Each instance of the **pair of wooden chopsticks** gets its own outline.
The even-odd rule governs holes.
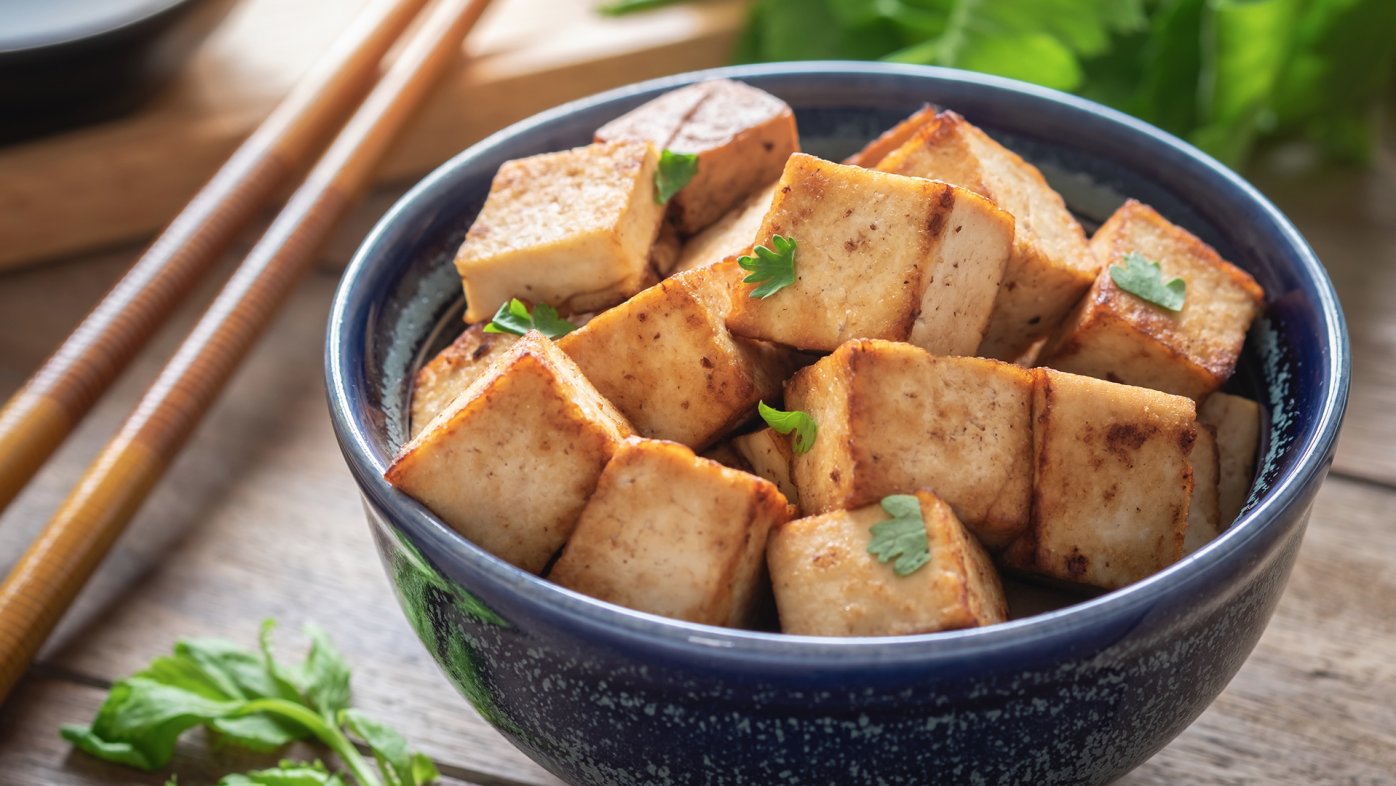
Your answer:
[[[427,4],[427,0],[379,0],[231,158],[52,357],[0,411],[0,511],[8,505],[180,301],[283,182],[315,153],[318,143],[354,106],[358,107],[110,442],[106,445],[0,587],[0,703],[8,695],[60,619],[193,430],[302,273],[309,268],[320,245],[424,95],[452,61],[489,0],[439,0],[365,99],[357,101],[378,75],[380,60]]]

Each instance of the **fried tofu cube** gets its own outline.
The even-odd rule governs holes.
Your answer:
[[[788,369],[787,352],[770,345],[735,337],[724,327],[732,282],[740,272],[733,260],[723,264],[689,271],[662,281],[619,306],[597,316],[584,327],[560,339],[559,346],[573,358],[589,380],[630,420],[639,435],[678,442],[702,450],[750,416],[760,399],[777,395]]]
[[[818,435],[810,451],[793,457],[793,475],[803,509],[809,513],[858,508],[891,494],[929,487],[953,507],[958,517],[990,548],[1002,547],[1019,536],[1029,524],[1032,477],[1032,372],[1008,363],[974,357],[937,357],[909,344],[856,339],[845,344],[829,356],[795,374],[786,386],[786,409],[809,412],[818,425]]]
[[[435,356],[418,371],[414,381],[410,410],[410,436],[415,437],[443,410],[478,377],[484,374],[493,360],[517,341],[518,336],[505,333],[485,333],[481,324],[466,328],[454,341]]]
[[[881,563],[869,550],[872,526],[891,517],[878,503],[850,511],[836,511],[788,522],[773,530],[767,555],[782,631],[790,634],[828,636],[877,636],[917,634],[984,626],[1006,621],[1008,611],[999,575],[982,546],[960,523],[949,505],[927,490],[916,492],[929,545],[929,562],[905,576],[896,575],[892,563]]]
[[[851,338],[876,338],[914,343],[937,354],[971,355],[982,339],[1013,237],[1013,220],[982,197],[947,184],[872,171],[797,154],[790,158],[757,237],[766,245],[775,234],[795,239],[794,283],[765,298],[751,297],[756,284],[738,282],[728,326],[738,335],[772,341],[801,349],[830,351]]]
[[[455,264],[463,282],[467,303],[466,322],[487,321],[503,303],[514,297],[554,306],[565,313],[599,309],[622,301],[654,280],[648,258],[663,216],[663,207],[655,203],[653,181],[659,153],[643,141],[619,141],[533,156],[505,163],[494,177],[489,196],[456,255]]]
[[[765,428],[752,433],[735,437],[731,441],[732,446],[743,459],[753,473],[775,484],[780,491],[793,506],[800,507],[799,496],[793,480],[792,471],[793,452],[789,437],[778,434],[771,428]]]
[[[1091,247],[1106,265],[1086,296],[1044,352],[1042,363],[1054,368],[1199,399],[1218,389],[1232,374],[1250,324],[1259,312],[1264,293],[1251,276],[1223,259],[1211,247],[1140,202],[1131,200],[1114,213],[1093,237]],[[1125,264],[1125,256],[1136,252],[1161,267],[1164,282],[1180,277],[1186,282],[1186,300],[1180,312],[1168,311],[1118,287],[1108,267]]]
[[[866,144],[860,151],[845,159],[842,163],[855,166],[875,167],[886,157],[909,141],[924,125],[934,121],[937,111],[931,104],[924,104],[921,108]]]
[[[522,337],[403,448],[384,476],[391,484],[423,504],[455,530],[485,550],[525,570],[539,573],[567,540],[607,461],[622,439],[634,432],[627,421],[595,390],[572,361],[542,334],[532,331]]]
[[[1065,581],[1113,590],[1140,580],[1177,561],[1182,555],[1194,483],[1190,459],[1196,439],[1194,403],[1188,398],[1046,369],[1036,369],[1033,410],[1034,465],[1032,521],[1029,529],[1000,556],[1006,567]]]
[[[1217,392],[1208,397],[1198,409],[1198,421],[1215,429],[1219,460],[1219,509],[1221,526],[1223,530],[1236,520],[1249,496],[1254,479],[1261,424],[1261,409],[1257,403],[1243,397]]]
[[[726,80],[711,80],[674,90],[608,123],[595,133],[597,143],[633,138],[650,142],[656,149],[699,155],[697,174],[669,201],[667,221],[683,235],[689,236],[712,224],[754,191],[778,178],[787,158],[799,149],[795,118],[789,106],[772,95],[743,83]]]
[[[1100,263],[1089,251],[1083,230],[1067,209],[1061,196],[1048,185],[1038,169],[953,112],[946,111],[923,123],[908,141],[877,164],[881,171],[945,181],[967,189],[989,199],[1016,219],[1016,236],[986,333],[977,354],[1009,361],[1025,352],[1035,340],[1051,333],[1090,286]]]
[[[716,222],[687,241],[680,250],[678,259],[674,267],[675,273],[717,263],[727,258],[749,253],[756,240],[762,221],[772,202],[776,186],[774,181],[767,186],[755,192]]]
[[[1200,422],[1196,426],[1197,438],[1190,457],[1193,477],[1193,489],[1183,550],[1184,555],[1191,554],[1219,535],[1223,530],[1219,504],[1219,456],[1214,429]]]
[[[681,444],[633,437],[625,441],[608,464],[564,551],[548,576],[552,581],[581,593],[633,609],[703,624],[738,627],[750,623],[764,585],[764,554],[770,528],[789,519],[789,506],[776,488],[767,481],[699,457]]]

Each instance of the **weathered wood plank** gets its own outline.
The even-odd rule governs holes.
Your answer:
[[[1256,183],[1299,227],[1327,268],[1337,290],[1352,337],[1353,372],[1351,403],[1335,463],[1335,471],[1396,485],[1396,379],[1396,308],[1392,308],[1392,293],[1396,293],[1396,140],[1389,140],[1370,171],[1348,170],[1282,173],[1276,165],[1250,173]]]

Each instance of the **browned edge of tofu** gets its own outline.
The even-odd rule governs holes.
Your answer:
[[[1143,579],[1182,558],[1194,482],[1190,456],[1196,442],[1195,407],[1190,399],[1145,388],[1124,385],[1040,367],[1032,371],[1035,378],[1033,416],[1034,483],[1030,525],[1024,534],[999,555],[1000,565],[1025,574],[1112,590]],[[1109,513],[1124,516],[1126,511],[1106,511],[1098,504],[1136,493],[1142,487],[1145,494],[1162,494],[1170,504],[1166,507],[1135,508],[1131,518],[1158,516],[1162,531],[1152,553],[1133,554],[1086,553],[1082,541],[1066,543],[1056,529],[1095,525]],[[1071,398],[1080,400],[1081,387],[1091,391],[1085,396],[1127,395],[1141,399],[1133,415],[1149,422],[1111,422],[1102,438],[1087,442],[1074,432],[1063,439],[1053,429],[1063,409],[1068,416],[1078,407],[1084,414],[1072,418],[1091,432],[1105,424],[1112,406],[1107,400],[1060,402],[1059,384],[1077,387]],[[1154,478],[1139,476],[1137,451],[1159,437],[1171,438],[1175,445],[1177,488],[1151,485]],[[1075,453],[1090,466],[1060,466],[1063,451]],[[1121,478],[1110,475],[1104,453],[1131,474]],[[1096,484],[1111,481],[1111,488],[1100,492],[1101,499],[1090,499],[1098,490]],[[1074,511],[1072,497],[1085,498],[1084,511]],[[1156,445],[1170,444],[1167,439],[1158,439]],[[1139,563],[1148,563],[1147,569],[1138,569]]]
[[[771,344],[734,337],[725,326],[732,282],[741,275],[734,260],[677,274],[640,293],[621,305],[599,315],[584,327],[560,339],[559,346],[572,357],[595,386],[627,416],[642,436],[676,441],[702,451],[752,416],[758,400],[776,395],[792,364],[788,352]]]
[[[1049,334],[1089,287],[1100,264],[1088,249],[1084,232],[1059,195],[1047,182],[1038,169],[953,111],[946,110],[923,122],[903,145],[886,155],[876,166],[883,171],[940,180],[960,186],[988,198],[1015,218],[1016,230],[1014,245],[983,341],[977,354],[1007,361],[1022,354],[1034,341]]]
[[[851,510],[840,510],[789,521],[773,529],[767,555],[783,632],[792,634],[824,636],[867,636],[912,635],[996,624],[1007,620],[1007,606],[1001,579],[986,551],[956,518],[951,507],[927,489],[916,490],[929,545],[929,562],[906,576],[896,575],[891,564],[880,563],[868,550],[872,540],[871,526],[888,518],[879,503]]]
[[[957,517],[991,549],[1001,548],[1016,539],[1029,524],[1033,473],[1032,440],[1032,393],[1035,381],[1030,371],[988,358],[935,356],[909,344],[864,339],[850,341],[816,364],[795,374],[787,384],[787,407],[808,412],[819,425],[819,436],[809,453],[793,458],[793,476],[804,510],[815,512],[861,507],[892,493],[909,493],[919,487],[932,488],[955,509]]]
[[[518,340],[518,336],[506,333],[486,333],[483,325],[469,326],[453,341],[419,369],[414,379],[410,407],[410,436],[417,436],[433,418],[443,410],[478,377],[485,373],[491,363]]]
[[[591,386],[574,363],[541,333],[528,331],[400,451],[384,475],[390,484],[421,502],[447,524],[485,550],[525,570],[538,573],[565,542],[617,443],[634,432],[627,420]],[[537,473],[547,475],[549,484],[525,494],[522,486],[532,486]],[[566,444],[566,451],[550,451],[548,444]]]
[[[766,580],[764,560],[769,531],[789,519],[791,508],[775,486],[764,479],[699,456],[683,444],[632,436],[624,441],[607,464],[567,546],[549,574],[549,579],[570,589],[627,607],[699,623],[735,627],[750,623]]]
[[[781,99],[741,82],[718,78],[684,87],[663,95],[602,126],[594,135],[597,142],[628,138],[650,141],[658,149],[699,155],[698,168],[693,178],[669,200],[666,221],[683,237],[691,236],[718,220],[754,190],[777,177],[790,154],[800,150],[794,112]]]
[[[846,165],[866,167],[875,167],[888,155],[911,139],[913,135],[925,125],[934,119],[938,111],[932,104],[925,103],[919,109],[867,143],[862,149],[842,161]]]
[[[659,153],[644,141],[624,140],[537,155],[505,162],[493,178],[489,194],[462,241],[454,260],[467,299],[466,323],[486,322],[510,298],[549,304],[564,314],[598,310],[620,302],[656,280],[649,254],[662,224],[663,209],[653,201],[653,180]],[[540,210],[563,203],[569,209],[542,221]]]

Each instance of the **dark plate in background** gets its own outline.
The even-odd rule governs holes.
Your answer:
[[[139,106],[174,75],[237,0],[3,0],[0,4],[0,144],[118,115]]]

